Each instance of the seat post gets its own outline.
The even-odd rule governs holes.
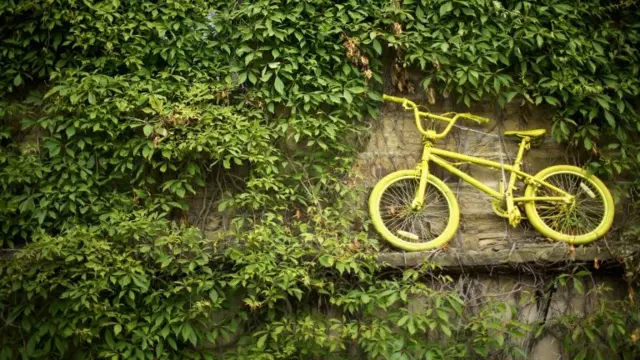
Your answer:
[[[514,168],[520,170],[520,168],[522,164],[522,159],[524,156],[524,152],[530,148],[530,147],[531,138],[527,136],[524,137],[523,137],[519,147],[519,150],[516,157],[514,164]]]
[[[514,209],[515,207],[513,199],[513,192],[517,178],[516,172],[515,171],[511,173],[508,185],[506,191],[506,196],[507,214],[509,214],[509,221],[512,226],[517,226],[520,221],[520,216],[511,214],[515,214]],[[530,149],[530,137],[526,136],[522,138],[516,158],[513,165],[514,170],[519,171],[521,168],[525,150]]]

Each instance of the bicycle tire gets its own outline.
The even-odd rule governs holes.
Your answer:
[[[387,175],[378,182],[374,187],[369,198],[369,209],[373,226],[384,239],[394,246],[407,251],[419,251],[433,249],[443,245],[453,238],[459,226],[460,214],[459,207],[454,194],[444,182],[432,175],[428,175],[428,183],[425,198],[425,205],[419,210],[409,210],[419,184],[420,171],[415,170],[400,170]],[[402,214],[412,212],[416,222],[411,222],[411,227],[406,220],[402,220]],[[430,214],[426,213],[430,205],[433,210],[440,210],[440,213]],[[418,239],[413,238],[403,235],[405,233],[418,236]],[[421,230],[420,235],[416,234],[416,223]],[[427,237],[426,229],[433,237]],[[404,231],[404,227],[412,231]],[[401,189],[404,185],[408,189]],[[442,205],[436,205],[438,201]],[[399,209],[393,209],[397,205]],[[432,231],[434,227],[436,231]]]
[[[573,206],[558,202],[533,201],[525,203],[524,207],[528,219],[532,226],[543,235],[553,240],[574,244],[585,244],[593,241],[605,235],[612,226],[615,209],[614,201],[610,192],[602,181],[585,170],[578,167],[567,165],[546,167],[535,175],[536,179],[545,181],[568,192],[575,197],[577,203]],[[557,196],[557,194],[551,195],[553,191],[544,187],[531,184],[525,190],[525,197],[544,196]]]

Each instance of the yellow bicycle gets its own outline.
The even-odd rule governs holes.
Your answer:
[[[521,170],[523,154],[532,145],[539,144],[547,130],[507,131],[503,135],[520,140],[519,150],[513,165],[503,164],[485,159],[436,148],[432,141],[446,137],[458,119],[464,118],[481,123],[488,123],[488,119],[466,113],[448,113],[440,115],[420,111],[415,103],[407,99],[384,95],[382,99],[402,104],[406,110],[413,110],[417,128],[424,137],[424,146],[420,162],[415,169],[396,171],[382,178],[374,187],[369,199],[369,209],[373,226],[385,239],[398,248],[410,251],[426,250],[440,247],[453,238],[459,226],[460,210],[454,194],[446,184],[429,172],[429,164],[433,162],[493,198],[491,206],[497,215],[507,218],[512,226],[517,226],[522,218],[519,206],[523,206],[527,218],[534,228],[549,239],[575,244],[585,244],[602,237],[612,226],[614,214],[614,202],[610,192],[601,180],[578,167],[567,165],[551,166],[531,175]],[[510,175],[507,185],[500,179],[498,192],[456,167],[464,162],[496,169],[502,169]],[[446,127],[440,132],[423,128],[421,118],[446,122]],[[526,186],[524,194],[515,195],[517,180],[523,181]],[[444,158],[460,161],[453,164]]]

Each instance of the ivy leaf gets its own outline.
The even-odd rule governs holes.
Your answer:
[[[238,75],[238,85],[240,85],[244,83],[246,81],[247,77],[247,72],[243,72]]]
[[[319,258],[319,261],[322,266],[329,267],[333,266],[334,262],[334,257],[329,255],[324,255]]]
[[[595,98],[598,103],[599,103],[601,107],[607,110],[609,110],[610,106],[609,103],[606,98],[604,98],[600,96],[596,96]]]
[[[121,332],[122,328],[123,327],[119,324],[116,324],[114,327],[114,335],[116,335],[116,336]]]
[[[351,72],[351,68],[349,64],[348,63],[344,63],[342,67],[342,70],[345,75],[349,75]]]
[[[182,327],[181,332],[182,337],[185,341],[189,340],[193,331],[193,330],[190,324],[188,323],[184,323]]]
[[[449,327],[444,324],[440,324],[442,330],[448,338],[449,337],[453,334],[452,333]]]
[[[274,84],[276,91],[282,95],[284,95],[284,84],[277,75],[275,78]]]
[[[45,146],[49,151],[49,157],[53,157],[59,154],[61,150],[61,144],[56,140],[46,140],[45,142]]]
[[[263,82],[267,82],[270,78],[272,76],[272,72],[265,72],[262,76],[260,80]]]
[[[362,303],[364,304],[368,304],[370,302],[371,298],[369,295],[365,294],[363,294],[361,298]]]
[[[93,92],[89,92],[88,95],[88,102],[93,105],[96,103],[96,100],[95,96]]]
[[[260,337],[257,342],[256,345],[259,349],[263,349],[268,335],[268,333],[266,333]]]
[[[372,91],[368,91],[370,92],[367,92],[367,96],[373,100],[378,101],[382,101],[382,97],[378,94]]]
[[[584,349],[574,357],[573,360],[584,360],[586,357],[587,351],[588,350]]]
[[[148,137],[152,134],[153,130],[153,126],[150,124],[146,124],[143,128],[143,132],[146,137]]]
[[[13,84],[16,86],[20,86],[23,82],[23,80],[20,74],[18,74],[14,77],[13,82]]]
[[[559,104],[559,101],[554,97],[550,96],[544,96],[545,101],[550,104],[556,106],[560,105]]]
[[[349,91],[345,89],[343,92],[343,95],[345,99],[348,103],[352,103],[353,99],[353,98]]]
[[[381,45],[377,39],[374,39],[372,43],[374,49],[380,56],[382,53],[382,49]]]
[[[439,12],[440,16],[444,16],[445,14],[449,12],[453,9],[452,4],[451,2],[447,2],[440,7]]]
[[[416,329],[415,325],[413,321],[409,321],[407,327],[410,334],[413,335],[416,333]]]
[[[249,64],[253,59],[255,55],[255,53],[249,53],[245,58],[245,66]]]
[[[398,321],[397,326],[401,327],[405,324],[406,324],[410,317],[409,315],[405,315]]]
[[[27,354],[30,355],[32,355],[35,349],[37,341],[36,342],[36,337],[34,334],[29,340],[27,343],[26,349],[25,349]]]
[[[605,117],[607,121],[612,128],[615,128],[616,122],[614,116],[608,110],[604,110]]]
[[[65,131],[68,138],[70,138],[76,133],[76,129],[75,126],[72,125],[68,127],[67,128]]]
[[[106,331],[105,338],[106,342],[110,349],[115,349],[115,346],[116,344],[113,338],[112,332],[110,331]]]

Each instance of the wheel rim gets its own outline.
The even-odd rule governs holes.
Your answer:
[[[557,201],[553,202],[535,201],[535,209],[540,219],[547,227],[555,232],[572,236],[581,236],[589,234],[596,230],[605,220],[606,210],[606,203],[604,197],[598,187],[590,179],[571,172],[564,172],[551,174],[543,180],[565,191],[574,197],[574,201],[569,204]],[[540,185],[536,191],[536,196],[558,196],[557,192]]]
[[[419,177],[401,179],[389,185],[381,195],[379,209],[382,222],[387,229],[395,236],[405,241],[415,243],[422,243],[432,241],[445,231],[451,214],[448,201],[443,193],[433,183],[428,183],[423,206],[415,211],[411,206],[419,186]]]

